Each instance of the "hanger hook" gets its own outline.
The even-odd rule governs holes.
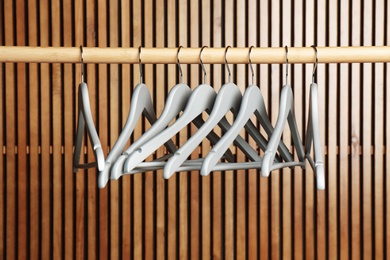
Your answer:
[[[314,78],[318,63],[318,51],[316,46],[312,45],[311,46],[313,49],[314,47],[316,58],[315,63],[313,68],[312,77],[312,83],[314,83]]]
[[[288,59],[288,47],[286,44],[285,48],[286,54],[286,84],[288,84],[288,64],[289,66]]]
[[[203,82],[205,85],[206,81],[206,76],[207,76],[206,72],[202,59],[202,55],[204,48],[208,48],[208,46],[203,46],[200,51],[200,55],[199,60],[200,58],[200,64],[202,68],[202,70],[204,74],[204,82]]]
[[[141,55],[141,51],[142,47],[140,45],[138,48],[139,59],[139,63],[140,79],[140,83],[143,83],[143,75],[142,66]]]
[[[83,47],[84,46],[80,45],[81,57],[81,81],[84,82],[84,58]]]
[[[180,62],[180,57],[179,59],[180,53],[181,48],[183,48],[183,46],[179,46],[178,48],[177,55],[177,60],[179,72],[180,74],[179,83],[182,83],[182,78],[183,76],[181,67]]]
[[[254,72],[252,64],[251,56],[252,52],[253,47],[254,48],[253,44],[249,49],[249,63],[251,71],[252,77],[252,85],[254,85]]]
[[[227,46],[225,49],[225,65],[227,69],[228,73],[228,82],[231,82],[231,72],[228,64],[227,57],[227,53],[229,48],[231,48],[231,46]]]

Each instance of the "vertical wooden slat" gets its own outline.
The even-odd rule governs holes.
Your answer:
[[[368,259],[373,257],[373,226],[372,219],[373,221],[372,212],[372,186],[373,174],[371,149],[372,143],[372,111],[372,88],[370,87],[372,83],[372,64],[367,64],[363,64],[364,75],[363,78],[363,104],[361,104],[363,108],[363,122],[364,122],[362,131],[363,141],[363,184],[362,189],[363,199],[362,203],[363,211],[362,221],[363,225],[363,257]],[[373,21],[371,20],[372,8],[372,3],[364,2],[363,7],[364,20],[363,27],[363,44],[368,46],[372,44],[372,25]]]
[[[15,176],[16,172],[15,143],[16,145],[15,128],[15,114],[13,109],[15,108],[15,88],[16,88],[14,76],[15,71],[14,68],[14,64],[7,63],[5,66],[6,75],[5,80],[6,87],[5,92],[6,111],[5,122],[7,126],[5,134],[6,148],[6,170],[5,183],[6,187],[5,194],[6,200],[5,221],[6,243],[5,254],[6,258],[13,259],[17,259],[16,226],[16,208],[13,206],[16,205],[16,180]],[[5,32],[7,36],[5,39],[5,44],[10,46],[14,45],[13,36],[14,38],[13,18],[14,14],[13,12],[12,1],[5,1],[4,6],[5,10],[4,17]]]
[[[109,136],[108,138],[109,128],[108,115],[109,111],[108,104],[109,91],[108,74],[108,64],[98,64],[98,96],[99,108],[98,112],[99,116],[98,124],[99,136],[106,157],[108,153]],[[98,245],[99,249],[98,254],[101,259],[109,259],[109,213],[109,191],[108,187],[99,190],[98,197],[99,204],[98,205],[98,224],[99,228],[98,237]],[[97,4],[97,9],[99,13],[97,18],[98,30],[97,34],[98,38],[98,47],[107,47],[109,41],[108,37],[107,10],[106,0],[99,0]],[[80,74],[76,74],[76,80],[79,75]]]
[[[268,258],[270,254],[270,250],[269,249],[271,244],[270,237],[270,224],[271,222],[270,205],[269,201],[270,197],[270,188],[271,178],[259,177],[259,187],[260,191],[258,192],[259,196],[258,198],[259,202],[258,220],[259,226],[258,225],[259,241],[259,255],[261,259]],[[259,36],[260,38],[260,46],[264,47],[269,45],[271,33],[268,30],[271,22],[269,10],[270,7],[268,1],[261,1],[259,4],[260,28]],[[261,64],[260,67],[260,77],[259,81],[261,90],[265,100],[269,100],[271,95],[269,87],[271,83],[270,77],[268,76],[272,69],[270,65]],[[271,107],[267,103],[267,107],[269,115],[271,111]]]
[[[85,245],[85,228],[86,230],[85,221],[85,171],[81,170],[76,173],[75,194],[76,205],[75,224],[75,236],[76,244],[75,253],[76,259],[84,259],[86,255],[87,249],[87,245]],[[83,20],[84,8],[82,3],[79,2],[74,5],[75,18],[75,32],[74,37],[76,46],[85,46],[84,42],[83,31]],[[75,66],[75,77],[76,79],[75,84],[76,101],[75,108],[78,113],[78,85],[81,81],[81,65]],[[87,146],[84,142],[83,147]],[[82,159],[85,156],[81,156]]]
[[[316,218],[316,225],[315,229],[317,233],[316,250],[317,255],[318,259],[326,259],[327,255],[327,246],[329,245],[326,236],[327,227],[326,204],[326,195],[324,191],[320,191],[316,190],[317,198],[316,204],[317,212],[315,216]],[[324,64],[319,64],[317,70],[317,75],[318,85],[322,86],[324,87],[319,88],[318,100],[319,114],[319,124],[323,126],[323,129],[326,129],[326,112],[325,107],[326,85],[326,73]],[[317,2],[317,28],[314,29],[317,34],[317,46],[322,46],[326,45],[326,35],[317,32],[325,31],[326,25],[326,2],[322,0]],[[322,147],[324,147],[325,141],[325,131],[320,134]],[[329,179],[332,173],[328,172],[328,182],[329,184]],[[311,235],[306,238],[311,240]],[[327,170],[327,166],[325,163],[325,171]],[[315,182],[314,183],[314,189],[316,189]]]
[[[25,74],[26,76],[26,64],[20,63],[17,66],[17,129],[18,160],[17,161],[18,166],[17,185],[17,202],[18,207],[17,212],[17,238],[18,251],[17,253],[18,259],[26,259],[27,257],[27,204],[27,174],[28,176],[27,168],[27,127],[25,127],[27,120],[27,85]],[[26,45],[25,32],[25,19],[17,19],[16,24],[17,38],[16,43],[18,46],[22,46]],[[20,16],[25,17],[25,9],[24,2],[20,1],[17,1],[16,6],[16,17]]]
[[[248,170],[247,177],[247,192],[246,190],[247,197],[242,199],[248,199],[246,211],[247,217],[247,223],[243,223],[247,225],[246,233],[247,231],[247,247],[248,249],[247,256],[249,259],[253,259],[257,258],[260,251],[258,247],[259,239],[258,232],[259,228],[258,223],[258,212],[259,208],[257,195],[259,186],[258,185],[259,172],[256,168],[252,170]],[[257,15],[259,4],[257,4],[257,1],[248,1],[247,10],[248,8],[248,16],[247,18],[248,22],[247,29],[248,33],[248,37],[247,46],[258,46],[259,44],[257,40],[259,28],[257,22]],[[258,76],[258,66],[253,65],[255,76],[255,81],[253,84],[258,84],[259,80]],[[251,79],[251,72],[250,69],[247,78],[249,81],[248,85],[252,84]],[[252,140],[248,143],[255,147]],[[246,34],[242,31],[241,37]],[[238,245],[237,247],[237,255],[239,254]],[[238,209],[239,202],[237,202],[237,211]],[[243,196],[237,193],[237,196]],[[244,41],[243,43],[245,46],[246,44]],[[243,173],[238,172],[239,175]],[[244,22],[246,20],[243,17]],[[239,228],[237,224],[237,230]],[[237,234],[237,240],[239,237]],[[240,4],[237,2],[238,6]],[[262,87],[261,85],[258,87]]]
[[[291,217],[292,215],[292,202],[291,198],[292,193],[291,184],[292,179],[291,176],[292,172],[291,169],[285,168],[281,171],[281,194],[280,203],[282,208],[281,215],[281,221],[280,226],[282,234],[281,235],[280,247],[282,251],[281,258],[292,258],[292,229],[291,231],[292,221]],[[291,2],[286,2],[281,5],[282,12],[282,16],[280,17],[282,26],[282,45],[285,46],[291,47],[292,42],[291,40],[291,36],[294,32],[290,31],[293,29],[291,25]],[[285,127],[283,135],[283,139],[288,148],[292,145],[291,138],[291,131],[289,127]],[[290,84],[293,89],[296,87],[293,84],[292,86],[293,80],[294,65],[290,65],[289,68],[288,82],[284,82],[284,76],[283,79],[283,84]],[[295,95],[295,90],[294,93],[294,98],[296,98]]]
[[[223,202],[221,197],[222,191],[222,183],[221,172],[211,172],[212,194],[212,250],[212,257],[222,259],[222,234],[223,230],[222,223],[222,204]],[[212,13],[213,19],[212,23],[213,25],[213,37],[212,41],[213,47],[220,47],[222,43],[221,41],[222,31],[220,24],[222,20],[222,4],[220,0],[216,1],[213,1],[213,15]],[[212,86],[216,89],[220,88],[222,84],[221,77],[222,70],[220,65],[213,65],[213,71]]]
[[[109,73],[110,98],[109,102],[110,130],[109,142],[111,147],[114,145],[120,133],[119,124],[119,101],[120,99],[119,64],[110,64],[109,68],[110,74]],[[109,218],[109,246],[110,258],[115,259],[119,259],[119,186],[119,182],[109,182],[109,209],[110,213]],[[118,47],[119,41],[118,8],[118,0],[109,1],[109,47]]]
[[[235,247],[228,250],[234,251],[234,256],[238,259],[245,259],[247,254],[246,249],[248,244],[250,239],[256,241],[256,236],[250,238],[247,242],[246,225],[247,219],[246,200],[246,192],[248,188],[246,185],[246,180],[247,174],[245,170],[240,170],[233,173],[236,177],[233,183],[233,191],[235,191],[235,205],[234,210],[237,212],[231,212],[236,216],[234,226],[235,232],[234,236],[235,242],[234,241]],[[247,19],[245,12],[247,6],[245,1],[239,3],[235,3],[235,6],[230,7],[233,11],[235,8],[236,25],[235,36],[237,48],[246,46],[246,26],[245,22]],[[242,93],[245,91],[246,83],[245,71],[246,64],[235,65],[236,71],[232,70],[233,74],[238,76],[232,81],[237,84]],[[238,162],[245,162],[245,155],[240,149],[236,149],[236,157]],[[243,128],[240,135],[245,137],[245,132]],[[251,170],[252,175],[257,171]],[[256,230],[253,225],[249,228]],[[233,28],[229,28],[232,32],[234,32]],[[230,64],[231,69],[235,68]],[[234,21],[233,16],[231,21]]]
[[[178,179],[177,183],[179,192],[178,203],[179,209],[178,224],[177,228],[179,233],[178,238],[178,259],[186,259],[189,257],[188,252],[189,245],[188,236],[188,228],[189,224],[188,219],[188,174],[184,172],[176,174]],[[179,40],[179,44],[185,47],[189,47],[188,37],[189,27],[187,18],[189,3],[185,1],[181,1],[177,2],[179,13],[179,29],[178,33]],[[186,79],[189,79],[188,74],[189,73],[188,66],[182,66],[183,78],[183,82],[189,84]],[[180,136],[180,144],[184,143],[187,138],[188,134],[187,128],[183,131]],[[195,86],[190,86],[192,90]]]
[[[386,230],[385,231],[385,241],[384,245],[385,249],[385,255],[388,259],[390,255],[390,204],[389,193],[390,195],[390,174],[388,174],[390,171],[390,145],[389,138],[386,138],[385,147],[386,145],[385,151],[386,155],[385,156],[385,181],[384,179],[385,185],[385,218],[384,218]],[[386,115],[385,120],[385,131],[386,136],[390,136],[390,91],[386,91],[385,94],[386,105],[385,106]],[[385,34],[386,36],[384,42],[388,45],[390,41],[390,19],[386,19],[387,23],[385,25]],[[390,67],[388,62],[385,66],[385,85],[388,86],[390,85]],[[386,17],[389,17],[390,11],[390,5],[387,3],[385,13]]]
[[[360,102],[362,93],[361,92],[361,64],[351,64],[351,105],[350,109],[351,121],[351,149],[350,153],[351,159],[351,232],[351,259],[360,259],[361,255],[362,238],[361,225],[362,221],[361,214],[361,181],[361,161],[360,148],[363,141],[362,138],[361,128],[362,122],[361,123],[362,108]],[[352,5],[352,45],[357,46],[361,45],[361,31],[360,27],[361,23],[361,9],[360,5]]]
[[[337,259],[338,239],[337,198],[338,194],[337,172],[337,117],[338,113],[337,109],[337,105],[329,105],[327,113],[328,129],[328,173],[327,191],[328,195],[328,201],[327,214],[328,212],[327,228],[328,234],[327,238],[328,248],[327,257],[333,259]],[[337,1],[329,1],[328,3],[329,13],[328,26],[333,29],[330,31],[328,37],[329,45],[336,46],[338,38],[338,20],[339,22],[338,12],[334,12],[337,8]],[[333,100],[338,100],[337,92],[338,82],[337,64],[329,64],[328,69],[327,89],[328,105]]]
[[[95,167],[88,170],[87,181],[87,253],[88,259],[97,259],[96,250],[97,252],[96,243],[96,238],[97,234],[96,225],[96,202],[97,176],[97,171]],[[96,10],[94,1],[87,1],[85,9],[86,11],[86,46],[95,46],[95,18],[94,14]],[[96,100],[96,64],[89,64],[85,66],[85,70],[87,73],[87,79],[89,95],[89,100]],[[93,117],[93,121],[96,126],[96,119],[97,117],[95,111],[97,111],[96,102],[91,102],[90,104]],[[88,162],[95,161],[92,147],[89,143],[88,148]]]
[[[143,199],[142,195],[143,191],[143,177],[140,173],[133,176],[133,184],[134,189],[133,194],[134,204],[134,217],[133,221],[134,225],[134,233],[133,237],[134,245],[134,250],[133,259],[142,259],[143,255],[143,230],[142,230],[146,223],[143,217],[142,201]],[[133,1],[133,30],[134,34],[133,41],[133,46],[137,47],[141,45],[142,41],[143,28],[142,25],[143,23],[141,17],[142,17],[141,0]],[[133,87],[140,82],[140,73],[139,66],[134,66],[133,75]],[[140,137],[141,133],[139,127],[134,130],[134,138]]]
[[[385,249],[385,255],[388,259],[390,255],[390,204],[389,193],[390,195],[390,174],[388,174],[390,171],[390,145],[389,138],[386,138],[385,147],[386,145],[385,151],[386,155],[385,156],[385,181],[384,179],[385,185],[385,218],[384,218],[386,230],[385,231],[385,241],[384,245]],[[390,91],[385,91],[385,109],[386,113],[385,122],[385,131],[386,136],[390,136]],[[385,34],[386,36],[384,42],[388,45],[390,41],[390,19],[386,19],[387,23],[385,25]],[[388,86],[390,85],[390,67],[388,62],[385,66],[385,85]],[[385,16],[389,18],[390,10],[390,5],[388,4],[386,5],[387,9],[385,11]]]
[[[156,213],[154,205],[156,205],[155,197],[155,193],[156,187],[154,182],[155,178],[155,172],[148,172],[144,174],[144,192],[145,196],[143,201],[145,209],[144,218],[145,222],[144,233],[144,239],[145,259],[151,259],[156,256],[155,223],[155,215]],[[156,17],[154,13],[154,5],[152,0],[145,0],[144,3],[144,24],[145,28],[143,32],[144,41],[143,46],[148,47],[153,47],[155,43],[155,34],[153,33],[156,28],[154,21]],[[155,65],[150,64],[146,64],[144,67],[143,75],[145,83],[148,87],[151,93],[153,93],[153,91],[156,86],[154,86],[155,68],[154,70]],[[144,123],[144,128],[147,129],[147,123]],[[156,103],[156,99],[153,99],[154,107]],[[148,160],[152,158],[152,156],[149,156]]]
[[[75,241],[74,232],[74,185],[73,160],[73,148],[75,131],[73,107],[74,103],[74,89],[75,83],[73,79],[72,64],[64,64],[64,71],[63,84],[64,89],[63,93],[64,107],[64,129],[63,131],[65,144],[64,145],[65,156],[64,163],[64,181],[63,185],[64,193],[64,207],[63,211],[64,233],[63,241],[64,245],[64,259],[74,259],[74,239]],[[71,3],[65,1],[63,5],[63,19],[64,46],[69,47],[73,45],[72,40],[72,34],[73,30],[72,25],[72,17],[68,14],[72,13],[72,8]],[[31,74],[31,66],[30,68],[30,76]],[[33,91],[31,87],[29,91]],[[30,178],[33,180],[34,176]],[[78,75],[75,76],[79,79]]]
[[[234,182],[233,175],[233,171],[227,171],[223,173],[225,178],[224,189],[224,201],[223,203],[225,211],[224,212],[225,223],[224,230],[225,234],[224,239],[224,258],[229,259],[233,259],[234,243],[233,204]],[[234,28],[234,4],[232,0],[226,0],[225,3],[225,26],[224,39],[221,41],[227,46],[233,46]],[[232,74],[232,80],[234,83],[235,79],[234,74]],[[227,114],[227,119],[231,118],[231,114]],[[222,83],[227,82],[226,78]],[[232,67],[231,70],[233,72]]]
[[[349,100],[349,86],[348,77],[350,72],[347,64],[340,64],[339,69],[340,80],[338,86],[340,95],[338,99],[339,101],[339,117],[338,119],[340,140],[339,159],[340,166],[339,167],[339,181],[340,191],[339,199],[340,203],[339,218],[340,237],[339,241],[340,245],[340,259],[346,259],[350,256],[349,247],[350,243],[349,214],[349,184],[350,180],[349,176],[350,168],[348,163],[349,161],[349,152],[348,152],[350,124],[349,120],[348,109],[351,104]],[[347,2],[343,2],[343,7],[340,13],[340,42],[342,46],[346,46],[349,44],[350,32],[348,25],[349,19],[349,5]]]
[[[123,259],[130,259],[133,250],[131,246],[132,246],[131,234],[132,230],[132,214],[133,210],[131,206],[131,193],[131,180],[130,176],[122,177],[122,214],[121,219],[122,219],[120,231],[122,237],[121,250]],[[130,75],[130,64],[122,64],[122,125],[125,123],[128,115],[130,106],[131,90],[133,86]],[[131,32],[130,23],[131,16],[130,15],[130,1],[121,1],[121,47],[130,47]]]
[[[293,177],[291,180],[293,185],[292,196],[292,221],[291,225],[293,230],[291,240],[292,238],[292,256],[295,259],[303,259],[303,233],[304,229],[303,222],[303,184],[303,175],[304,173],[300,167],[296,167],[294,170]],[[305,114],[304,107],[305,102],[304,98],[305,89],[308,87],[309,83],[304,81],[303,74],[303,65],[299,64],[294,64],[294,80],[293,84],[294,88],[294,102],[295,112],[298,128],[301,134],[303,143],[305,144],[305,138],[306,124],[304,119]],[[303,46],[303,23],[304,13],[302,0],[295,1],[293,8],[294,10],[294,29],[293,34],[294,46]],[[306,68],[310,68],[312,66],[306,66]]]
[[[281,206],[280,189],[280,177],[281,171],[272,171],[269,177],[271,182],[270,201],[270,224],[271,228],[270,241],[270,253],[271,259],[277,259],[281,258],[281,246],[280,242],[282,238],[281,235],[281,221],[280,210]],[[271,102],[270,109],[270,115],[271,123],[274,125],[277,119],[279,108],[280,87],[284,84],[286,67],[284,64],[281,72],[280,69],[280,65],[273,64],[271,66],[272,74],[270,77],[271,83],[270,98]],[[279,2],[272,2],[270,14],[271,12],[271,42],[272,46],[280,46],[281,42],[280,36],[280,24],[281,22],[278,15],[281,7]],[[280,74],[282,74],[283,81],[280,81]]]
[[[303,225],[303,238],[304,256],[308,259],[315,259],[315,249],[316,233],[315,220],[317,213],[314,206],[316,202],[314,196],[314,175],[311,167],[307,167],[303,174],[303,202],[305,206],[303,214],[304,214]],[[311,22],[315,20],[314,13],[315,9],[314,2],[308,1],[310,2],[306,2],[306,9],[304,10],[305,14],[304,20],[305,24],[305,32],[304,30],[305,40],[304,45],[309,46],[315,44],[319,45],[314,40],[314,33],[316,29],[314,28],[315,22]],[[311,80],[312,72],[306,68],[304,77],[304,81],[307,85]],[[305,118],[306,126],[308,121],[308,101],[306,101]],[[305,97],[309,97],[309,88],[306,89]],[[324,83],[318,85],[321,88],[325,88]],[[317,76],[320,69],[317,66]]]
[[[200,208],[201,212],[200,221],[201,224],[199,228],[201,229],[200,245],[202,254],[201,256],[203,259],[207,259],[211,258],[211,236],[212,232],[211,215],[211,175],[206,176],[202,176],[200,179],[201,184],[201,204]],[[211,6],[211,2],[206,0],[202,0],[201,2],[202,24],[207,25],[202,27],[202,41],[201,46],[210,46],[212,36],[212,32],[211,21],[212,17],[210,14]],[[202,142],[207,144],[202,146],[202,154],[204,158],[210,150],[210,146],[208,142]],[[205,65],[206,72],[208,76],[208,82],[210,85],[210,65]]]
[[[62,202],[62,151],[61,153],[62,145],[63,126],[62,123],[62,85],[61,64],[52,64],[52,94],[51,92],[53,102],[52,109],[53,144],[53,232],[53,256],[56,260],[62,257],[62,232],[63,234],[62,225],[62,211],[63,207]],[[51,10],[51,19],[52,29],[51,33],[53,46],[61,46],[61,42],[60,5],[60,1],[52,1]]]
[[[383,79],[384,73],[384,67],[383,63],[376,63],[374,68],[375,70],[374,93],[374,134],[374,175],[373,182],[374,186],[373,190],[374,208],[375,209],[373,219],[374,232],[375,232],[373,253],[375,253],[374,258],[379,259],[384,259],[384,214],[384,166],[384,157],[383,153],[384,137],[384,91],[385,87]],[[384,11],[385,7],[383,1],[375,1],[375,10],[372,11],[375,13],[375,20],[372,22],[375,23],[375,38],[373,44],[377,46],[384,46],[384,25],[382,21],[384,21]]]
[[[155,253],[157,259],[165,259],[165,227],[164,229],[165,221],[165,187],[166,189],[165,182],[166,183],[163,177],[163,172],[162,170],[155,173],[156,183],[156,188],[155,186],[156,194],[156,210],[155,214],[157,215],[156,224],[156,230],[154,236],[156,236],[156,255]],[[164,65],[157,65],[155,75],[152,77],[158,77],[159,80],[157,81],[155,86],[153,86],[156,94],[156,111],[158,117],[164,109],[165,97],[165,92],[168,87],[166,84],[167,80],[165,76],[166,70]],[[156,47],[165,47],[166,29],[165,18],[166,14],[165,3],[162,1],[157,1],[156,6],[156,19],[155,23],[156,33]],[[164,146],[157,150],[157,157],[163,156],[164,152]]]
[[[29,119],[30,159],[29,163],[30,169],[29,204],[30,202],[29,213],[29,228],[30,226],[29,235],[29,256],[33,259],[39,259],[39,225],[40,221],[39,202],[39,187],[40,183],[39,174],[40,176],[39,167],[38,143],[39,135],[39,118],[38,75],[38,65],[32,62],[29,66]],[[38,42],[37,35],[38,22],[37,17],[37,1],[30,1],[28,5],[28,40],[30,46],[37,46]],[[72,215],[70,219],[74,219]]]
[[[165,229],[167,230],[166,239],[165,243],[167,244],[167,259],[176,259],[176,250],[178,243],[176,234],[177,226],[177,203],[178,197],[176,196],[177,190],[176,184],[177,180],[177,174],[173,174],[169,179],[167,183],[168,194],[166,198],[167,200],[167,218],[166,225]],[[178,37],[176,19],[177,19],[176,4],[175,0],[168,0],[167,7],[167,37],[168,47],[176,47],[177,37]],[[176,77],[177,65],[168,65],[168,86],[170,87],[174,86],[177,82]]]
[[[190,237],[189,235],[190,243],[189,247],[190,253],[190,259],[199,259],[200,255],[199,240],[200,231],[199,220],[199,205],[200,207],[199,198],[199,181],[200,175],[198,170],[189,172],[190,177],[189,179],[190,185],[189,194],[190,192],[189,203],[189,227]],[[190,42],[190,47],[198,47],[200,42],[199,38],[201,37],[202,31],[199,27],[199,21],[201,10],[199,10],[199,1],[189,1],[190,14],[190,18],[189,16],[191,22],[189,26]],[[191,65],[190,78],[190,86],[193,88],[199,84],[199,67],[195,65]],[[193,125],[191,123],[190,127],[191,135],[195,133],[198,129]],[[199,154],[196,148],[191,155],[191,158],[198,158]]]
[[[1,127],[0,134],[0,146],[1,150],[0,159],[0,199],[1,203],[0,210],[0,252],[5,256],[6,242],[6,232],[5,227],[6,229],[5,220],[6,215],[5,213],[6,203],[4,203],[6,198],[5,193],[6,192],[5,188],[6,184],[5,179],[5,175],[6,173],[4,165],[5,157],[3,153],[3,148],[6,143],[4,143],[4,131],[6,124],[3,119],[5,111],[4,106],[0,106],[0,116],[2,119],[0,122]],[[3,69],[5,68],[5,64],[0,62],[0,102],[5,103],[4,96],[5,98],[4,88],[5,84],[4,77],[4,73]],[[0,30],[5,31],[4,27],[4,23],[3,19],[0,19]],[[0,33],[0,43],[3,44],[4,42],[4,38],[3,33]],[[4,4],[0,6],[0,12],[3,16],[4,9]]]
[[[46,259],[50,258],[51,252],[51,231],[52,223],[50,214],[52,210],[51,203],[51,177],[52,169],[50,164],[51,162],[50,150],[51,140],[50,141],[51,131],[50,126],[52,121],[50,115],[51,108],[50,77],[50,69],[49,64],[41,64],[40,75],[40,83],[41,87],[40,96],[40,100],[46,102],[41,102],[41,107],[40,116],[41,122],[40,126],[41,142],[41,206],[42,210],[41,225],[41,258]],[[49,26],[50,22],[49,5],[48,1],[40,1],[40,46],[47,46],[50,44],[49,40]]]

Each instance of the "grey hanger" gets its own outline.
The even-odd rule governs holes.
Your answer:
[[[306,157],[310,164],[316,175],[316,181],[317,189],[321,190],[325,189],[325,181],[323,161],[323,156],[320,137],[319,117],[318,112],[318,89],[317,85],[314,81],[314,77],[318,62],[318,53],[317,49],[314,45],[310,47],[314,47],[316,54],[316,59],[315,63],[313,67],[312,80],[310,87],[309,112],[309,118],[307,127],[306,138]],[[314,148],[314,156],[315,160],[314,161],[311,155],[311,149],[312,143]]]
[[[143,78],[141,58],[141,47],[139,47],[139,54],[140,76],[140,82],[135,88],[132,96],[130,110],[127,120],[116,142],[111,150],[108,155],[105,162],[105,166],[103,170],[99,170],[98,182],[98,186],[101,188],[105,187],[106,183],[107,183],[109,178],[109,174],[112,164],[117,160],[130,137],[134,129],[139,118],[140,118],[143,114],[152,125],[157,120],[151,98],[149,90],[145,84],[143,84]],[[171,140],[167,140],[166,146],[168,150],[173,152],[177,149]]]
[[[263,159],[263,163],[261,168],[262,172],[262,176],[268,177],[271,170],[279,169],[284,167],[299,166],[305,169],[305,154],[303,146],[299,132],[297,126],[294,112],[293,99],[293,95],[291,87],[288,83],[288,49],[286,45],[286,83],[282,89],[281,94],[280,103],[280,107],[277,121],[275,127],[274,131],[268,143]],[[280,141],[280,139],[287,121],[290,129],[293,141],[293,147],[295,147],[299,161],[295,162],[296,161],[291,162],[275,163],[274,159],[277,147]]]
[[[79,84],[78,101],[78,118],[77,133],[76,137],[73,167],[73,171],[75,172],[79,169],[85,169],[97,166],[99,170],[104,170],[104,154],[101,145],[100,140],[98,135],[94,124],[90,107],[89,97],[87,84],[84,81],[84,69],[83,48],[84,47],[80,46],[81,54],[81,83]],[[90,140],[95,158],[95,162],[88,163],[82,164],[79,163],[82,149],[82,143],[83,137],[85,130]]]

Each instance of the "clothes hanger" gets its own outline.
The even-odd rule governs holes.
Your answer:
[[[187,84],[182,83],[182,72],[179,58],[181,46],[178,49],[177,55],[178,67],[180,75],[179,79],[179,83],[172,88],[168,96],[163,110],[160,116],[154,124],[123,153],[116,161],[111,170],[111,179],[118,179],[123,173],[123,167],[125,162],[129,155],[135,151],[143,144],[148,141],[155,136],[165,129],[169,124],[185,107],[192,92]],[[202,125],[204,121],[200,117],[194,118],[194,123],[198,128]],[[213,132],[214,133],[210,133],[209,138],[215,144],[219,139],[217,135]],[[226,155],[230,161],[234,161],[234,156],[230,150],[226,154]],[[170,154],[158,159],[158,161],[162,161],[168,158],[175,153]]]
[[[309,112],[309,115],[306,138],[306,157],[310,164],[316,175],[317,187],[318,190],[325,190],[325,182],[322,150],[321,146],[320,135],[319,121],[318,108],[318,89],[317,85],[314,81],[314,77],[315,73],[318,63],[318,52],[316,47],[313,44],[311,47],[315,48],[316,59],[315,63],[313,67],[312,80],[310,87]],[[311,155],[311,147],[313,143],[315,162]]]
[[[124,165],[124,172],[128,173],[157,149],[164,141],[169,139],[178,133],[182,129],[196,118],[201,116],[204,111],[210,114],[212,109],[217,95],[215,91],[210,85],[206,84],[206,75],[201,58],[204,47],[201,48],[200,57],[200,63],[204,72],[204,83],[198,86],[192,93],[184,110],[182,115],[171,125],[159,134],[148,141],[138,148],[138,149],[128,156]],[[219,125],[225,132],[230,126],[226,119],[221,121]],[[242,145],[247,142],[241,138],[238,142]]]
[[[211,113],[208,119],[205,123],[183,146],[179,148],[175,155],[168,160],[164,168],[164,178],[169,178],[182,164],[191,153],[202,141],[207,133],[211,131],[226,114],[231,110],[235,116],[239,111],[242,99],[242,95],[240,90],[235,84],[231,82],[231,75],[227,60],[227,52],[230,46],[227,46],[225,50],[225,65],[229,74],[229,78],[228,83],[224,84],[219,91],[217,96]],[[249,154],[257,160],[254,161],[259,161],[261,160],[257,152],[248,144],[249,147],[244,147],[247,149],[242,149],[245,154]],[[256,127],[251,121],[247,121],[248,127],[250,127],[252,131],[259,133]],[[230,169],[227,168],[223,170]]]
[[[291,87],[288,83],[288,48],[289,47],[285,46],[286,52],[286,83],[283,87],[281,92],[280,103],[280,107],[278,116],[274,131],[272,135],[269,140],[268,145],[263,158],[263,163],[261,168],[262,172],[262,176],[267,177],[269,176],[270,171],[281,168],[285,167],[300,166],[305,169],[305,154],[302,142],[299,133],[297,126],[294,112],[293,99],[293,95]],[[278,143],[280,142],[283,131],[286,124],[286,120],[290,128],[291,134],[293,141],[293,147],[295,147],[299,161],[297,162],[295,161],[279,163],[274,163],[274,159]]]
[[[139,49],[140,82],[135,88],[131,98],[130,111],[126,122],[117,140],[108,155],[105,162],[105,166],[103,170],[99,170],[98,183],[98,187],[103,188],[107,184],[111,167],[113,163],[117,160],[130,137],[141,115],[144,115],[147,119],[152,125],[157,120],[149,90],[143,82],[143,78],[141,58],[141,45]],[[167,140],[166,146],[169,151],[173,152],[176,150],[176,147],[171,140]]]
[[[81,56],[81,83],[79,84],[78,105],[78,118],[77,133],[76,137],[74,157],[73,170],[75,173],[79,169],[86,169],[97,166],[99,170],[104,170],[104,154],[101,145],[100,140],[95,127],[92,116],[89,99],[88,89],[87,85],[84,81],[84,69],[83,48],[84,47],[80,46]],[[92,145],[92,149],[95,157],[95,162],[93,162],[82,164],[79,163],[82,149],[83,136],[86,129],[89,138]]]
[[[207,176],[213,169],[220,159],[223,152],[229,146],[231,142],[239,133],[253,114],[255,115],[269,136],[273,133],[273,128],[269,120],[268,114],[267,114],[263,97],[261,93],[260,88],[253,84],[254,82],[254,73],[252,76],[252,85],[249,86],[244,93],[238,115],[237,116],[231,128],[213,148],[204,160],[201,170],[201,175]],[[286,146],[280,141],[277,146],[285,160],[292,161],[293,159]],[[257,144],[264,150],[266,150],[266,141],[264,137],[262,137],[262,143]],[[259,169],[262,162],[255,164]],[[250,65],[252,66],[249,54]],[[256,128],[257,136],[259,132]]]

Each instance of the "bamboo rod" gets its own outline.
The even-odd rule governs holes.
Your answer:
[[[79,63],[81,59],[80,47],[33,47],[11,46],[0,46],[0,62],[44,63]],[[390,62],[390,47],[386,46],[364,46],[359,47],[317,47],[318,51],[318,63],[363,63],[386,62]],[[132,63],[134,64],[139,62],[138,48],[113,48],[91,47],[84,47],[84,63],[117,63],[121,64]],[[286,62],[286,53],[284,47],[260,47],[252,49],[251,59],[253,64],[282,64]],[[177,63],[177,48],[142,48],[141,57],[143,64],[173,64]],[[311,47],[288,47],[288,59],[289,63],[312,63],[315,59],[315,50]],[[205,48],[202,55],[203,64],[223,64],[225,61],[225,48]],[[230,64],[248,64],[249,48],[229,48],[227,55],[227,59]],[[200,48],[182,48],[180,52],[180,64],[195,64],[199,63]]]

